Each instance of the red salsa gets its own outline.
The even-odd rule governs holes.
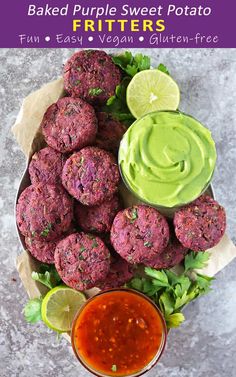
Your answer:
[[[161,353],[164,346],[166,333],[164,322],[156,307],[147,299],[140,294],[127,290],[119,290],[114,291],[108,291],[96,296],[86,304],[79,314],[74,324],[72,334],[72,341],[76,354],[83,364],[93,371],[106,375],[123,376],[140,372]]]

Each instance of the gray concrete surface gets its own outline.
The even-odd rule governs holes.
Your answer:
[[[58,341],[55,334],[41,324],[31,325],[25,323],[21,310],[27,299],[26,295],[15,269],[15,259],[21,250],[15,231],[13,207],[15,194],[25,165],[24,157],[12,137],[10,129],[15,120],[23,98],[43,84],[60,76],[63,62],[70,56],[73,50],[63,49],[1,49],[0,54],[0,91],[1,95],[0,152],[1,171],[0,178],[0,275],[0,376],[5,377],[40,377],[44,376],[57,377],[73,377],[90,375],[78,363],[74,357],[68,343],[63,339]],[[236,175],[236,50],[193,50],[155,49],[142,51],[151,55],[154,66],[161,62],[167,65],[171,73],[180,85],[182,96],[180,108],[196,117],[212,130],[218,152],[218,162],[213,182],[217,199],[226,207],[228,216],[228,234],[236,241],[235,231],[236,219],[235,205]],[[186,321],[180,328],[173,330],[169,336],[167,349],[160,362],[147,376],[152,377],[236,377],[236,260],[217,275],[213,291],[207,296],[201,298],[187,307],[185,311]]]

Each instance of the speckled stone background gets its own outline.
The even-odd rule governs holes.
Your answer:
[[[10,129],[14,122],[24,97],[44,84],[56,78],[61,74],[62,64],[75,50],[63,49],[1,49],[0,54],[0,91],[1,95],[0,112],[0,162],[1,166],[0,183],[0,229],[1,233],[0,244],[0,270],[1,274],[0,285],[0,376],[5,377],[37,377],[41,376],[60,377],[76,377],[90,375],[78,363],[73,355],[69,344],[63,339],[58,341],[55,334],[41,324],[29,325],[24,321],[22,310],[27,298],[15,268],[15,259],[21,250],[16,234],[14,222],[14,199],[25,164],[24,157],[12,137]],[[236,86],[236,50],[227,50],[152,49],[141,51],[152,56],[153,67],[161,62],[167,65],[171,73],[180,85],[182,96],[180,108],[196,117],[211,129],[218,149],[218,163],[213,182],[217,199],[226,207],[228,216],[228,234],[236,241],[235,231],[236,219]],[[147,376],[152,377],[236,377],[236,260],[217,275],[213,292],[191,304],[185,309],[186,321],[179,329],[173,330],[169,336],[167,350],[158,365]]]

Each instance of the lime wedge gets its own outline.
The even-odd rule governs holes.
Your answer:
[[[71,330],[72,322],[77,312],[86,300],[84,294],[71,288],[64,286],[59,286],[50,290],[46,295],[43,300],[41,309],[42,319],[47,326],[52,329],[59,332],[65,332]]]
[[[175,110],[178,108],[180,100],[180,93],[179,88],[175,81],[171,77],[165,73],[156,69],[149,70],[145,70],[140,72],[134,76],[128,86],[127,91],[127,104],[132,115],[137,119],[150,112],[162,110]]]

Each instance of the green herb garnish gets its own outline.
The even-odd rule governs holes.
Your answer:
[[[135,208],[132,209],[131,221],[134,222],[138,217],[137,209]]]
[[[39,272],[37,272],[33,271],[31,275],[32,279],[41,283],[50,289],[51,289],[60,284],[61,283],[61,279],[54,265],[49,266],[49,265],[42,264],[40,267]]]
[[[41,320],[41,310],[42,298],[36,298],[28,301],[23,310],[24,316],[26,321],[30,323],[35,323]]]
[[[117,371],[117,367],[114,363],[111,368],[112,372],[116,372]]]
[[[126,125],[129,126],[133,123],[135,119],[131,113],[130,112],[126,102],[126,95],[127,87],[131,79],[132,78],[127,76],[122,79],[122,80],[120,84],[116,87],[116,91],[114,95],[108,99],[106,104],[103,108],[103,111],[112,114],[113,117],[118,120],[122,122]]]
[[[138,217],[138,213],[136,208],[132,208],[130,212],[129,208],[126,212],[126,216],[130,221],[132,224]]]
[[[193,252],[187,255],[186,256],[184,261],[185,271],[187,271],[191,269],[200,269],[204,267],[207,263],[209,259],[209,253],[203,252]]]
[[[148,247],[152,247],[153,246],[152,242],[146,241],[144,242],[144,246]]]
[[[89,89],[89,95],[96,96],[100,95],[103,91],[103,89],[99,88],[93,88]]]
[[[145,277],[135,277],[126,285],[144,293],[152,299],[164,314],[168,328],[177,327],[184,321],[184,316],[181,312],[184,306],[198,297],[209,292],[211,283],[214,278],[203,275],[195,272],[194,269],[203,268],[208,260],[209,260],[210,254],[206,252],[191,252],[185,256],[184,263],[184,272],[179,275],[168,269],[156,270],[149,267],[145,267]]]
[[[140,71],[150,69],[150,58],[139,53],[133,56],[131,52],[126,51],[125,53],[117,56],[112,57],[113,62],[117,65],[127,74],[132,77],[137,73]]]
[[[139,53],[133,56],[131,52],[126,51],[122,54],[117,56],[112,56],[113,62],[122,69],[123,73],[123,79],[116,89],[116,93],[107,100],[106,106],[104,106],[103,111],[110,113],[114,116],[113,117],[122,122],[127,126],[129,126],[136,120],[130,112],[126,102],[126,93],[127,87],[132,78],[140,71],[150,69],[150,57],[146,56]],[[168,74],[170,74],[164,64],[160,64],[157,69],[158,69]]]
[[[43,237],[47,237],[49,233],[52,228],[52,224],[50,223],[48,223],[47,227],[39,234]]]
[[[158,67],[156,68],[159,70],[167,74],[167,75],[171,75],[170,74],[167,68],[164,64],[160,63]]]
[[[92,244],[92,248],[94,248],[98,247],[98,244],[96,240],[94,240]]]

